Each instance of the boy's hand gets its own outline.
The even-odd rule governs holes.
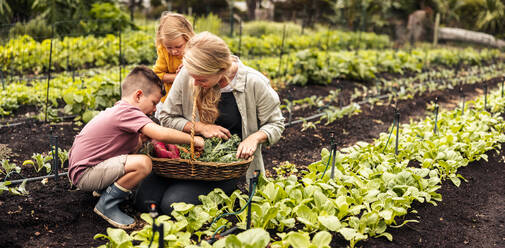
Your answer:
[[[150,138],[146,136],[141,133],[140,133],[137,146],[136,146],[135,150],[136,152],[140,150],[142,147],[143,143],[147,141]]]
[[[196,150],[199,151],[203,150],[204,146],[204,140],[203,138],[199,136],[195,136],[194,139],[194,145]]]

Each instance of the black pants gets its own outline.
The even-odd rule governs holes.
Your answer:
[[[220,188],[228,195],[232,193],[237,187],[238,179],[233,179],[221,181],[182,180],[165,178],[152,173],[142,181],[137,190],[135,196],[135,206],[139,211],[148,212],[149,210],[145,201],[153,201],[158,204],[160,213],[168,215],[172,212],[171,203],[182,202],[193,204],[200,204],[198,197],[200,195],[206,195],[216,188]]]

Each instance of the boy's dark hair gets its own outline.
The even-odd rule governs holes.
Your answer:
[[[123,81],[121,85],[122,93],[123,96],[127,96],[135,92],[136,90],[141,89],[145,95],[150,95],[155,88],[154,85],[159,89],[162,96],[165,95],[164,85],[158,76],[149,68],[145,66],[136,66],[127,76]]]

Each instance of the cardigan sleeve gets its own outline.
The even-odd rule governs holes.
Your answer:
[[[189,80],[189,75],[183,67],[176,77],[171,89],[169,92],[167,97],[162,106],[160,113],[160,122],[162,126],[176,129],[182,131],[184,127],[189,120],[184,117],[185,111],[192,111],[192,109],[184,109],[189,107],[184,105],[184,97],[192,97],[190,96],[185,96],[185,91],[190,90],[188,86]]]
[[[280,107],[280,102],[278,94],[273,89],[270,85],[268,80],[263,80],[257,76],[253,76],[248,80],[255,80],[254,89],[257,112],[259,126],[259,130],[263,131],[267,135],[268,141],[268,145],[272,145],[279,141],[284,130],[285,129],[284,120]]]

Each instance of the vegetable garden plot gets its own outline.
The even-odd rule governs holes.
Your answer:
[[[60,201],[60,206],[57,204],[52,205],[53,211],[52,213],[58,216],[70,214],[72,217],[64,222],[71,222],[78,223],[79,228],[76,228],[76,232],[71,234],[72,238],[62,235],[54,234],[59,232],[55,226],[61,226],[66,224],[59,222],[54,222],[49,218],[41,218],[40,215],[35,214],[35,216],[46,221],[40,225],[37,229],[23,228],[19,226],[16,228],[7,228],[9,229],[20,230],[22,229],[33,230],[27,233],[26,237],[30,237],[31,241],[25,243],[24,239],[18,240],[13,244],[25,244],[20,246],[38,245],[46,240],[48,244],[52,244],[48,241],[52,236],[52,239],[56,238],[60,240],[59,244],[65,242],[69,245],[69,242],[75,242],[82,245],[87,246],[90,244],[99,244],[100,242],[92,241],[90,237],[97,233],[105,233],[106,223],[95,217],[91,210],[94,205],[95,200],[88,194],[81,193],[78,192],[80,195],[74,199],[68,199],[69,203],[64,203]],[[23,201],[10,203],[7,199],[5,194],[0,197],[0,201],[4,201],[3,206],[7,207],[7,205],[13,206],[4,212],[12,211],[14,213],[17,209],[18,203],[26,209],[30,208],[23,205]],[[27,223],[38,222],[27,212],[25,217],[21,217],[24,213],[22,211],[14,214],[18,218],[26,218],[26,222],[21,223]],[[288,153],[284,153],[288,155],[294,153],[308,153],[307,151],[311,149],[312,145],[307,145],[303,150],[295,149]],[[30,187],[38,187],[40,193],[47,191],[47,186],[43,186],[37,183],[33,183],[27,186],[30,191]],[[44,198],[40,198],[38,192],[32,192],[34,202],[45,202]],[[355,126],[366,124],[371,122],[370,120],[360,121],[355,120],[350,122]],[[70,205],[87,207],[87,209],[76,209],[62,208],[65,204]],[[69,193],[65,190],[61,190],[58,197],[62,198],[66,194],[61,194],[61,192]],[[44,225],[47,225],[52,232],[44,232],[45,228]],[[1,240],[8,240],[15,239],[8,235],[7,238],[1,238]],[[33,210],[37,213],[38,205],[32,205]],[[381,246],[387,246],[390,242],[386,241]],[[437,241],[443,241],[445,237],[441,236]],[[423,99],[423,103],[429,100],[431,99]],[[276,152],[278,153],[285,150],[280,149]],[[30,155],[32,154],[26,154],[26,160]],[[50,179],[49,185],[54,185]],[[60,212],[58,211],[54,211],[54,209],[63,210]],[[265,161],[270,161],[270,159],[266,157]],[[40,235],[34,235],[38,231]],[[71,241],[73,237],[77,241]],[[336,127],[341,124],[335,123]],[[298,164],[296,160],[291,161]],[[41,150],[46,151],[47,147]],[[352,128],[348,130],[352,133]],[[62,187],[64,188],[66,184],[63,184]],[[285,140],[280,142],[285,142],[289,140]],[[53,199],[54,202],[59,199]],[[11,218],[13,215],[7,215]],[[370,127],[374,126],[373,122]],[[57,245],[48,245],[51,246],[59,246]],[[81,239],[74,237],[82,237]],[[387,128],[385,128],[380,131],[383,131]],[[85,242],[81,240],[88,240]],[[90,226],[93,226],[90,230]],[[401,235],[401,232],[397,235]],[[16,218],[13,219],[15,222]],[[320,145],[324,146],[325,144]]]
[[[449,179],[456,185],[460,185],[462,176],[457,173],[458,168],[467,166],[469,162],[489,159],[485,152],[499,148],[505,140],[503,119],[494,113],[505,110],[505,99],[496,92],[490,97],[491,113],[484,110],[484,103],[482,98],[468,104],[473,106],[465,115],[459,110],[442,112],[440,119],[440,135],[433,134],[433,120],[429,117],[420,122],[402,125],[401,152],[396,155],[391,152],[391,148],[387,149],[386,134],[382,134],[373,144],[359,143],[351,147],[343,149],[335,154],[337,164],[331,171],[332,180],[326,172],[332,155],[325,148],[321,153],[321,160],[310,164],[307,171],[298,176],[292,175],[279,175],[275,178],[263,178],[259,182],[256,195],[251,207],[253,226],[274,231],[275,236],[271,236],[260,229],[252,229],[238,235],[231,235],[215,243],[212,247],[226,247],[248,244],[254,247],[265,247],[271,237],[271,247],[284,247],[297,246],[302,242],[303,246],[328,247],[332,238],[328,231],[339,233],[353,248],[356,243],[369,237],[385,237],[392,242],[393,237],[387,230],[391,228],[398,228],[410,222],[419,222],[402,217],[409,212],[416,213],[411,207],[412,202],[437,204],[443,197],[437,192],[442,181]],[[170,230],[166,241],[169,246],[184,247],[198,243],[205,247],[211,247],[206,241],[200,242],[201,235],[210,236],[219,226],[232,223],[222,219],[216,225],[206,226],[210,221],[222,213],[234,211],[236,199],[240,200],[238,206],[244,206],[246,199],[238,191],[229,196],[224,195],[221,190],[217,189],[206,196],[201,196],[202,205],[175,203],[172,218],[163,215],[159,221],[165,224]],[[143,245],[149,244],[148,234],[151,227],[149,225],[129,235],[122,230],[108,229],[106,235],[99,235],[95,237],[105,237],[112,246],[127,246],[135,239]],[[237,218],[239,228],[245,228],[245,214],[239,214]],[[416,161],[421,164],[421,168],[408,166],[409,161]],[[148,216],[143,214],[143,219],[150,223]]]

